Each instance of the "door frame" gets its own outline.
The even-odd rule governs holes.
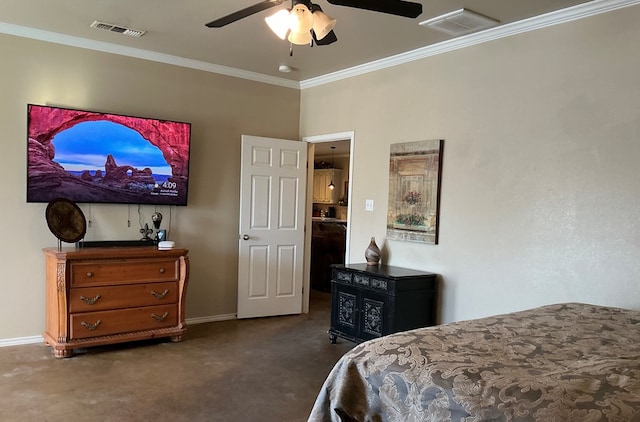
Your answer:
[[[355,131],[347,131],[320,135],[303,137],[302,141],[307,143],[307,157],[308,161],[307,176],[306,213],[305,221],[304,262],[303,301],[302,312],[308,314],[309,310],[311,259],[312,221],[313,197],[313,178],[315,151],[315,144],[325,142],[345,141],[350,141],[349,174],[349,179],[350,187],[347,200],[349,205],[347,212],[347,224],[345,250],[345,263],[350,263],[350,252],[351,224],[352,203],[351,199],[353,190],[352,177],[353,172]]]

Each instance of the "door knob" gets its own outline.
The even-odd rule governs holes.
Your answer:
[[[246,234],[242,236],[243,240],[249,240],[250,238],[250,236]]]

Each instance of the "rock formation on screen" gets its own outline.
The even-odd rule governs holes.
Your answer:
[[[96,120],[106,120],[123,125],[136,131],[146,140],[160,149],[165,160],[172,169],[172,175],[169,180],[175,183],[179,192],[186,194],[186,186],[188,170],[188,146],[185,141],[189,138],[187,133],[176,132],[176,126],[164,121],[135,119],[127,116],[107,115],[92,112],[73,110],[35,108],[29,125],[28,142],[28,152],[31,164],[28,169],[30,183],[58,192],[62,198],[70,190],[77,192],[84,192],[85,188],[90,186],[94,192],[87,192],[84,201],[89,202],[127,201],[126,192],[122,192],[123,188],[130,190],[147,189],[155,183],[150,168],[138,169],[128,166],[118,166],[111,155],[107,156],[104,173],[98,170],[93,175],[88,171],[83,172],[79,178],[70,174],[54,161],[55,149],[52,140],[56,134],[82,122]],[[104,188],[96,190],[96,184]]]

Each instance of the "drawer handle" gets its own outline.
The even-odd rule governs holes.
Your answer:
[[[87,271],[86,276],[89,278],[93,277],[94,273],[93,275],[93,272],[88,272]]]
[[[170,290],[166,289],[161,293],[159,293],[155,291],[152,291],[151,294],[157,299],[162,299],[170,292],[168,291]]]
[[[160,268],[159,272],[162,274],[166,271],[165,270],[164,268]]]
[[[156,321],[161,322],[165,320],[169,314],[169,312],[166,312],[162,315],[161,316],[154,313],[151,315]]]
[[[98,327],[101,323],[101,320],[97,320],[95,323],[91,324],[84,321],[81,322],[81,325],[88,329],[90,331],[92,331],[98,328]]]
[[[88,298],[84,296],[80,296],[80,299],[90,305],[92,305],[96,303],[101,297],[100,293],[93,298]]]

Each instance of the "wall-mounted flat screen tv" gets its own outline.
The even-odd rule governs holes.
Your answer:
[[[191,125],[188,123],[57,107],[27,104],[27,202],[48,202],[57,198],[64,198],[79,203],[111,203],[130,204],[187,205]]]

